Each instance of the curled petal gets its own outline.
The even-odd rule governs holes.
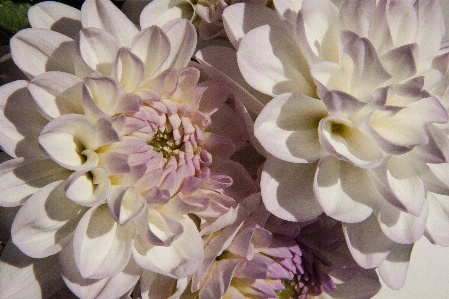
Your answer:
[[[385,157],[383,152],[371,138],[356,128],[352,121],[344,117],[336,116],[328,116],[322,119],[319,124],[319,137],[321,145],[330,153],[339,159],[342,159],[352,163],[358,167],[367,168],[372,168],[381,164]]]
[[[129,51],[123,48],[121,48],[117,54],[117,58],[115,62],[113,72],[113,76],[119,81],[121,85],[126,91],[131,92],[139,86],[143,77],[144,73],[144,66],[141,60],[136,55]]]
[[[139,219],[140,236],[153,245],[158,246],[171,246],[171,244],[183,234],[184,230],[182,224],[175,220],[171,218],[156,210],[150,209],[147,215]]]
[[[119,92],[120,88],[118,84],[112,78],[104,76],[94,76],[86,79],[83,86],[83,102],[87,116],[95,120],[100,117],[106,116],[110,116],[114,115],[119,99]]]
[[[110,192],[111,184],[105,169],[100,167],[89,170],[88,172],[80,171],[74,173],[66,180],[65,190],[67,198],[80,205],[90,207],[96,206],[105,201]]]
[[[324,211],[316,200],[313,190],[313,180],[318,163],[308,164],[298,164],[283,161],[271,156],[265,162],[261,178],[261,192],[263,201],[268,211],[285,220],[302,222],[314,219]]]
[[[58,252],[71,241],[73,233],[79,220],[87,209],[70,202],[65,196],[64,187],[64,183],[60,181],[56,181],[42,188],[33,195],[22,207],[17,214],[12,226],[12,239],[14,243],[18,247],[29,256],[36,258],[43,258],[54,254]]]
[[[100,279],[109,277],[123,271],[128,263],[132,253],[133,240],[135,235],[135,228],[131,223],[120,227],[110,216],[106,204],[90,209],[83,217],[80,221],[76,229],[73,241],[73,245],[76,265],[80,273],[83,278]]]
[[[43,129],[39,137],[39,143],[47,154],[57,163],[66,168],[74,170],[81,170],[92,166],[96,166],[98,162],[98,156],[91,150],[96,148],[96,142],[95,138],[97,134],[95,128],[89,119],[83,115],[79,115],[67,114],[53,120]]]
[[[313,162],[325,155],[325,152],[318,140],[318,125],[320,121],[328,115],[326,108],[322,101],[308,97],[304,95],[287,93],[276,97],[268,103],[259,115],[254,125],[255,135],[266,150],[276,157],[289,162],[298,163],[302,163]]]

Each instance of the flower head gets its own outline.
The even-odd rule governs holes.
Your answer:
[[[448,190],[439,170],[447,169],[448,138],[446,133],[447,113],[445,107],[446,50],[440,50],[444,28],[441,10],[438,1],[307,1],[287,1],[274,1],[277,17],[272,10],[257,8],[248,4],[236,4],[226,9],[224,15],[228,36],[237,50],[236,57],[239,69],[245,81],[239,88],[249,85],[256,90],[270,96],[271,100],[263,98],[258,104],[249,96],[246,102],[248,109],[259,114],[255,123],[255,134],[262,145],[271,155],[264,165],[261,181],[262,196],[268,210],[282,219],[293,221],[309,221],[323,213],[343,222],[347,242],[356,261],[365,268],[375,267],[384,262],[398,267],[380,267],[381,275],[392,288],[399,288],[405,280],[405,273],[399,264],[392,261],[398,252],[410,252],[412,244],[424,234],[437,244],[446,244],[446,239],[435,230],[436,222],[447,221],[435,213]],[[221,47],[201,50],[199,61],[208,67],[222,64],[212,52],[226,52]],[[264,14],[265,23],[249,22],[241,26],[240,15],[251,16]],[[210,70],[236,88],[240,82],[238,76],[228,79],[229,70],[223,74]],[[386,268],[397,270],[403,279],[388,278]],[[371,234],[362,233],[369,230]]]
[[[227,193],[238,199],[255,189],[238,164],[228,159],[245,138],[244,129],[227,132],[219,125],[222,119],[233,119],[236,127],[244,128],[234,110],[226,103],[229,93],[218,84],[210,81],[198,65],[189,61],[197,43],[195,29],[188,21],[180,19],[169,22],[162,28],[155,26],[137,28],[108,0],[87,0],[80,11],[58,3],[46,2],[34,6],[29,13],[32,28],[18,32],[11,41],[11,53],[15,63],[31,80],[15,81],[1,87],[1,114],[2,130],[0,145],[13,159],[0,164],[2,183],[2,206],[22,206],[15,217],[11,231],[12,243],[31,258],[46,258],[58,253],[64,282],[77,295],[86,299],[108,291],[119,297],[128,292],[142,275],[147,277],[140,289],[146,290],[148,281],[161,274],[179,280],[179,285],[202,264],[204,255],[201,236],[191,214],[215,209],[223,201],[235,202]],[[235,178],[240,182],[240,191],[229,188]],[[112,283],[110,288],[97,288]]]

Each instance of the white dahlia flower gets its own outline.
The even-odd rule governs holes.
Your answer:
[[[155,281],[177,284],[179,293],[186,287],[187,279],[204,261],[203,241],[191,214],[197,212],[212,217],[237,204],[233,198],[240,200],[256,190],[242,166],[228,159],[246,140],[245,128],[231,107],[227,104],[228,92],[202,74],[199,65],[189,62],[197,43],[195,28],[188,20],[175,19],[162,27],[143,25],[140,30],[108,0],[87,0],[80,11],[56,2],[43,2],[29,9],[29,18],[32,28],[20,31],[11,39],[11,54],[15,63],[30,80],[15,81],[0,87],[0,146],[12,158],[0,164],[0,206],[7,207],[22,205],[14,219],[11,230],[12,243],[6,244],[0,264],[0,298],[37,297],[36,286],[42,285],[41,297],[46,297],[60,284],[57,256],[65,284],[80,298],[118,298],[129,293],[141,277],[141,297],[150,298]],[[54,269],[42,277],[30,275],[29,270],[16,264],[33,263]],[[232,187],[233,177],[238,179],[238,184]],[[25,283],[19,280],[26,276]]]
[[[435,244],[449,246],[449,217],[447,206],[449,190],[448,171],[449,143],[447,125],[447,49],[441,47],[445,24],[438,0],[397,1],[393,0],[351,0],[341,1],[319,0],[274,0],[276,12],[263,6],[244,3],[232,5],[223,12],[223,19],[228,36],[237,51],[217,46],[201,50],[196,57],[211,75],[222,80],[238,92],[248,109],[258,115],[255,125],[255,135],[270,155],[264,165],[261,181],[262,198],[268,210],[282,219],[293,221],[308,221],[324,213],[343,223],[347,243],[356,261],[365,268],[379,267],[379,273],[390,287],[397,289],[404,283],[411,250],[415,242],[424,235]],[[224,54],[235,64],[225,67]],[[264,94],[261,98],[256,92]]]

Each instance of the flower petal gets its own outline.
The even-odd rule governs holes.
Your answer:
[[[322,157],[326,154],[319,141],[318,134],[318,123],[329,114],[322,101],[300,94],[287,93],[276,97],[268,103],[259,115],[254,125],[254,133],[264,148],[274,156],[285,161],[296,163],[311,163]]]
[[[83,114],[82,97],[82,81],[74,75],[63,72],[47,72],[34,78],[28,85],[28,90],[31,97],[45,116],[49,119],[56,118],[63,114],[75,113],[76,114]]]
[[[227,36],[235,49],[239,49],[239,44],[242,38],[251,30],[257,27],[267,24],[278,26],[283,26],[283,23],[275,11],[264,6],[250,3],[236,3],[229,6],[224,10],[222,15],[224,28],[225,28]]]
[[[112,3],[106,0],[87,0],[83,5],[81,9],[81,22],[84,28],[93,27],[103,30],[112,34],[122,47],[130,48],[132,39],[138,32],[138,30],[134,24]]]
[[[419,240],[425,232],[427,219],[428,218],[429,208],[427,201],[425,201],[420,213],[418,217],[411,214],[401,211],[387,202],[383,202],[377,217],[380,223],[380,226],[385,235],[395,242],[403,244],[411,244]]]
[[[20,31],[10,40],[11,54],[16,65],[31,79],[36,76],[49,71],[59,71],[74,74],[74,67],[72,59],[72,54],[74,51],[75,45],[73,39],[54,31],[43,29],[37,29],[31,28]]]
[[[132,42],[131,51],[139,57],[144,64],[144,77],[147,78],[154,76],[167,59],[171,51],[170,41],[165,32],[158,27],[152,26],[141,31],[135,36]]]
[[[338,160],[331,156],[321,160],[318,166],[315,179],[314,188],[317,200],[327,215],[342,222],[354,223],[363,221],[370,216],[378,201],[383,199],[372,184],[368,175],[365,171],[346,162]]]
[[[106,169],[100,167],[89,170],[88,172],[80,171],[74,173],[66,180],[65,189],[65,193],[68,199],[80,205],[90,207],[96,206],[104,202],[110,191],[111,183],[107,175]]]
[[[137,264],[131,259],[123,271],[109,277],[102,279],[91,279],[83,278],[78,271],[74,256],[72,243],[61,251],[59,262],[61,266],[62,274],[65,284],[69,287],[72,292],[80,298],[87,299],[100,299],[123,298],[122,295],[128,293],[135,285],[139,279],[141,270]]]
[[[34,258],[43,258],[54,254],[58,252],[72,240],[72,235],[79,220],[86,210],[86,209],[68,200],[65,196],[63,181],[56,181],[42,188],[33,195],[22,207],[17,214],[14,220],[11,231],[13,243],[17,246],[26,254]]]
[[[361,223],[342,223],[343,227],[345,238],[351,253],[356,262],[362,267],[366,269],[377,267],[388,255],[392,249],[394,242],[387,237],[383,233],[375,216],[372,215]]]
[[[175,19],[182,18],[189,20],[193,20],[194,14],[195,13],[193,5],[189,1],[181,0],[170,1],[158,0],[154,0],[144,7],[140,15],[140,25],[142,29],[155,25],[162,27],[167,23]]]
[[[145,199],[136,191],[134,187],[120,186],[112,186],[111,191],[108,196],[107,201],[109,210],[111,215],[117,223],[121,225],[125,225],[126,223],[131,222],[138,218],[144,211],[145,205]]]
[[[380,276],[387,286],[392,289],[397,290],[401,289],[404,285],[406,280],[408,267],[413,245],[395,243],[390,253],[384,261],[379,265],[378,270]]]
[[[268,211],[285,220],[302,222],[314,219],[324,211],[316,200],[313,191],[313,179],[316,171],[317,163],[309,164],[299,164],[282,161],[270,155],[265,162],[261,178],[261,192],[263,201]]]
[[[149,271],[143,270],[140,286],[141,293],[142,299],[174,299],[178,298],[183,293],[187,286],[187,278],[179,279],[177,280],[170,277]],[[176,290],[176,292],[173,291]]]
[[[46,2],[38,3],[32,6],[28,11],[28,19],[31,27],[47,29],[61,33],[71,38],[75,38],[82,27],[80,19],[81,15],[79,10],[68,5],[61,3],[50,1],[52,2]]]
[[[429,241],[435,244],[446,247],[449,246],[449,237],[446,232],[448,231],[449,227],[449,196],[428,192],[427,195],[427,200],[429,207],[429,213],[426,225],[425,235]]]
[[[82,278],[101,279],[109,277],[123,271],[128,263],[132,253],[132,246],[135,233],[135,227],[131,224],[120,226],[110,217],[106,204],[90,209],[83,217],[80,221],[76,229],[73,241],[73,244],[76,264]]]
[[[195,225],[190,218],[184,217],[178,220],[183,226],[184,231],[182,235],[172,243],[170,247],[159,246],[155,246],[145,241],[139,236],[137,236],[134,246],[133,256],[138,264],[143,268],[169,277],[182,278],[191,274],[199,267],[203,260],[204,254],[203,247],[203,243],[199,233]],[[166,257],[163,259],[159,258],[162,256]]]
[[[22,204],[33,194],[46,185],[55,181],[66,179],[70,174],[71,172],[61,167],[49,159],[38,160],[34,159],[27,159],[19,158],[17,159],[12,159],[0,164],[0,191],[2,194],[0,201],[0,206],[9,207],[17,206]]]
[[[37,138],[48,121],[37,111],[26,89],[28,83],[22,80],[9,83],[0,87],[0,125],[2,129],[0,135],[0,145],[2,149],[12,157],[47,157],[40,148],[37,142]],[[23,121],[25,119],[28,121]]]
[[[121,85],[126,91],[131,92],[140,84],[144,74],[144,66],[141,60],[136,55],[125,49],[121,48],[118,53],[116,61],[114,65],[113,73],[115,78],[119,81]]]
[[[245,37],[241,40],[237,55],[238,64],[243,76],[250,86],[261,92],[272,96],[281,94],[287,92],[294,92],[310,96],[314,96],[315,92],[313,88],[314,84],[308,72],[304,71],[308,69],[304,58],[294,40],[284,28],[271,25],[265,25],[256,28],[248,32]]]
[[[167,69],[171,68],[180,69],[187,66],[193,54],[196,47],[197,39],[196,30],[192,23],[184,19],[176,19],[171,21],[166,24],[162,28],[167,35],[170,42],[170,53],[162,68],[163,69]]]
[[[41,299],[48,298],[64,285],[61,279],[57,255],[41,259],[33,259],[22,253],[12,242],[7,244],[2,253],[0,263],[0,298],[5,299],[34,298]]]
[[[378,293],[382,286],[376,273],[374,270],[367,270],[363,269],[358,273],[356,277],[342,284],[339,284],[336,291],[329,293],[333,299],[351,299],[372,298]]]

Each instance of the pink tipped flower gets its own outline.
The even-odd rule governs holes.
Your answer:
[[[370,298],[378,292],[380,284],[374,270],[364,270],[355,262],[346,246],[342,229],[340,223],[326,216],[304,223],[288,222],[268,213],[261,203],[259,194],[255,194],[242,201],[236,210],[233,222],[224,228],[214,232],[205,244],[205,251],[208,258],[193,276],[190,290],[185,291],[189,295],[201,299],[224,298],[295,298]]]
[[[1,147],[12,159],[0,164],[0,205],[5,207],[22,206],[15,217],[11,231],[12,243],[6,245],[0,271],[0,298],[16,291],[15,286],[22,288],[14,271],[21,271],[7,263],[25,258],[15,247],[31,258],[41,258],[44,265],[54,263],[57,252],[64,282],[79,298],[118,298],[129,292],[141,277],[142,297],[147,295],[152,280],[178,280],[180,293],[186,280],[203,262],[204,255],[202,238],[192,217],[192,213],[218,210],[224,199],[231,201],[238,200],[255,191],[252,181],[239,164],[228,160],[234,151],[245,143],[246,134],[238,116],[227,102],[229,93],[217,83],[212,83],[190,59],[196,45],[196,32],[192,24],[183,19],[173,20],[162,27],[152,26],[137,28],[108,0],[87,0],[80,11],[55,2],[43,2],[30,9],[29,17],[32,28],[21,31],[11,39],[11,53],[15,63],[30,80],[15,81],[0,87]],[[223,123],[231,119],[235,130],[224,130]],[[58,279],[58,271],[53,271],[50,279]],[[38,288],[38,282],[30,279],[29,283]],[[234,179],[239,183],[232,187]]]

